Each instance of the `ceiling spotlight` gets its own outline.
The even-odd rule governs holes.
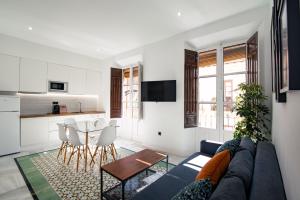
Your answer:
[[[179,12],[181,11],[177,12],[177,16],[181,17],[179,16],[181,16],[181,12]]]
[[[32,31],[30,30],[32,30],[34,29],[30,26],[29,25],[28,30]]]

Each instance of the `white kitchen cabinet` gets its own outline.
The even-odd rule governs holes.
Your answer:
[[[46,145],[48,142],[48,118],[44,117],[40,117],[42,118],[25,118],[21,119],[21,145],[22,147],[32,145]]]
[[[71,72],[71,68],[66,66],[50,63],[48,63],[48,80],[51,81],[67,82],[69,81],[69,77]]]
[[[82,69],[75,68],[71,68],[71,70],[69,76],[69,93],[72,94],[78,95],[83,94],[85,94],[86,82],[86,70]]]
[[[47,91],[47,63],[42,61],[25,58],[21,58],[20,67],[20,91],[25,92],[46,93]]]
[[[0,91],[19,91],[19,59],[18,57],[1,54],[0,55]]]
[[[95,71],[87,70],[86,77],[86,94],[94,95],[98,95],[102,93],[102,76],[101,72]]]

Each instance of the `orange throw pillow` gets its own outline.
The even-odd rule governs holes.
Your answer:
[[[219,179],[223,176],[227,169],[230,162],[230,152],[229,150],[225,150],[221,152],[214,155],[204,166],[198,174],[196,178],[196,180],[200,180],[209,178],[210,179],[212,184],[215,185],[218,183]]]

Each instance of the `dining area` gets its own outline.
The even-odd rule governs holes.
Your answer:
[[[76,173],[80,170],[86,172],[94,168],[96,164],[100,169],[102,165],[115,160],[119,157],[114,143],[117,137],[116,131],[119,126],[117,124],[117,120],[113,120],[107,121],[103,118],[96,118],[86,119],[81,121],[77,121],[73,118],[67,118],[61,123],[57,123],[58,129],[58,137],[61,142],[61,144],[57,154],[57,161],[62,163],[67,166],[72,165],[76,168]]]

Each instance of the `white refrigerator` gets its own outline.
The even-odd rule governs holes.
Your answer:
[[[8,96],[0,95],[0,156],[2,156],[15,153],[20,152],[20,97],[18,96]]]

